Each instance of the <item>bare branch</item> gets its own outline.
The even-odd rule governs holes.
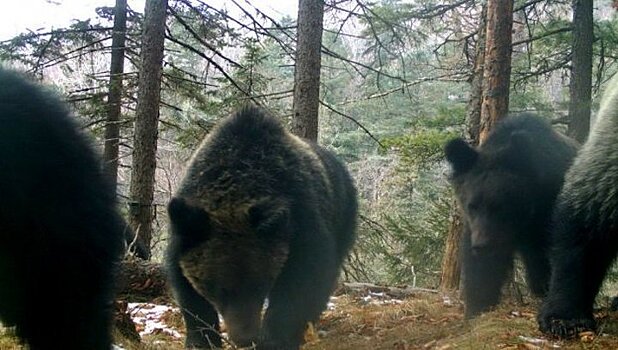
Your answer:
[[[99,28],[74,29],[53,30],[48,32],[38,33],[33,32],[29,34],[22,34],[10,39],[0,41],[0,45],[6,44],[18,38],[22,40],[28,40],[44,36],[55,35],[70,34],[90,32],[100,32],[111,31],[114,27],[103,27]]]
[[[201,36],[197,34],[185,20],[175,11],[170,6],[169,10],[173,16],[183,27],[186,30],[192,35],[192,37],[216,55],[236,67],[242,67],[242,65],[229,58],[225,56],[221,53],[214,47],[201,38]]]
[[[568,27],[560,28],[550,31],[544,33],[538,36],[532,37],[522,40],[511,43],[513,47],[523,44],[527,44],[547,37],[553,35],[560,33],[572,31],[572,27]]]
[[[320,104],[325,107],[329,110],[336,114],[341,116],[351,121],[361,128],[365,133],[379,145],[382,149],[386,149],[386,148],[369,130],[354,118],[353,117],[333,108],[333,107],[321,100],[320,99]]]
[[[236,89],[246,96],[248,96],[256,105],[261,106],[258,100],[255,99],[238,84],[223,68],[223,67],[214,60],[192,46],[177,39],[171,36],[171,34],[167,34],[165,38],[175,43],[196,54],[204,59],[214,66],[216,70],[220,72]]]

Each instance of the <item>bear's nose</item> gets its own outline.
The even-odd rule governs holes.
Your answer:
[[[489,249],[488,250],[487,246],[473,246],[472,249],[472,254],[475,255],[482,255],[486,254]]]
[[[489,253],[490,253],[490,249],[489,245],[485,242],[477,244],[473,244],[471,247],[471,250],[473,255],[485,255]]]
[[[482,230],[473,230],[471,234],[470,240],[471,248],[472,252],[477,254],[486,253],[490,247],[490,243],[489,236]]]

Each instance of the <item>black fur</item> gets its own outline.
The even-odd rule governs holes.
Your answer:
[[[618,248],[618,78],[613,78],[602,100],[597,119],[588,139],[582,148],[566,176],[564,186],[559,195],[554,212],[552,236],[554,248],[551,255],[552,275],[549,292],[538,315],[540,330],[546,333],[561,337],[576,336],[580,331],[595,330],[596,324],[593,315],[593,305],[608,269],[615,258]]]
[[[111,345],[110,329],[113,273],[123,250],[123,221],[115,210],[115,198],[103,176],[99,162],[90,144],[80,132],[62,103],[52,94],[15,73],[0,69],[0,318],[6,326],[16,326],[16,333],[33,349],[109,349]]]
[[[328,300],[343,261],[354,241],[357,210],[355,189],[347,170],[333,155],[316,145],[301,140],[287,132],[275,119],[254,108],[247,108],[224,121],[209,135],[192,160],[181,186],[168,207],[172,228],[167,260],[171,284],[183,312],[187,330],[186,347],[221,346],[217,310],[223,315],[231,339],[239,345],[257,344],[259,349],[299,349],[307,322],[318,319]],[[264,298],[268,298],[268,307],[262,321],[260,314]]]
[[[528,284],[534,295],[542,296],[546,292],[550,273],[548,258],[548,226],[554,201],[563,182],[564,175],[576,152],[576,144],[554,131],[548,123],[531,115],[511,116],[499,123],[483,145],[475,149],[460,139],[451,140],[445,147],[446,157],[453,167],[452,182],[462,210],[465,224],[465,230],[462,242],[463,266],[463,293],[465,304],[465,315],[469,318],[487,310],[499,302],[502,287],[512,269],[515,254],[520,254],[525,266]]]

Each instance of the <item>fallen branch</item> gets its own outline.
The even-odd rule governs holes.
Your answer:
[[[139,301],[147,301],[151,302],[154,298],[170,298],[168,291],[166,278],[162,265],[129,256],[122,261],[118,276],[117,289],[117,298],[122,300]]]
[[[366,294],[370,292],[375,293],[383,293],[394,298],[404,298],[416,295],[420,293],[429,293],[436,294],[440,292],[437,290],[407,286],[401,287],[383,286],[370,283],[352,282],[347,283],[343,283],[343,285],[338,288],[335,294],[339,295],[344,294]]]

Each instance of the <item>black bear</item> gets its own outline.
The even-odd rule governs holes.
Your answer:
[[[549,291],[538,315],[538,320],[541,331],[560,337],[571,337],[584,330],[595,330],[596,324],[593,315],[593,304],[608,269],[615,258],[618,246],[618,77],[614,77],[610,83],[603,97],[597,119],[588,138],[565,177],[565,183],[558,197],[554,211],[552,235],[554,249],[551,254],[552,274]]]
[[[65,107],[52,93],[14,72],[0,69],[0,319],[5,326],[15,326],[15,333],[29,345],[30,349],[111,349],[111,325],[114,271],[124,251],[124,222],[116,210],[115,196],[101,170],[100,162],[86,137],[81,133]]]
[[[524,263],[528,285],[533,295],[542,296],[547,291],[550,272],[548,256],[549,240],[548,228],[555,199],[563,183],[564,175],[577,151],[576,143],[555,131],[544,120],[529,114],[506,117],[498,124],[482,145],[475,149],[461,139],[454,139],[445,146],[445,153],[453,171],[450,179],[463,214],[465,231],[462,239],[463,291],[466,318],[470,318],[495,306],[500,300],[501,290],[512,269],[515,254],[519,255]]]
[[[354,241],[357,211],[356,191],[351,178],[343,164],[330,153],[315,144],[301,140],[284,129],[276,119],[255,107],[247,107],[225,119],[209,134],[193,157],[181,185],[168,207],[172,230],[167,259],[171,285],[183,313],[187,331],[186,346],[202,348],[220,347],[218,311],[222,316],[231,340],[241,347],[256,343],[258,349],[299,349],[307,322],[318,320],[335,285],[339,270]],[[269,304],[262,319],[261,314],[265,298]]]

